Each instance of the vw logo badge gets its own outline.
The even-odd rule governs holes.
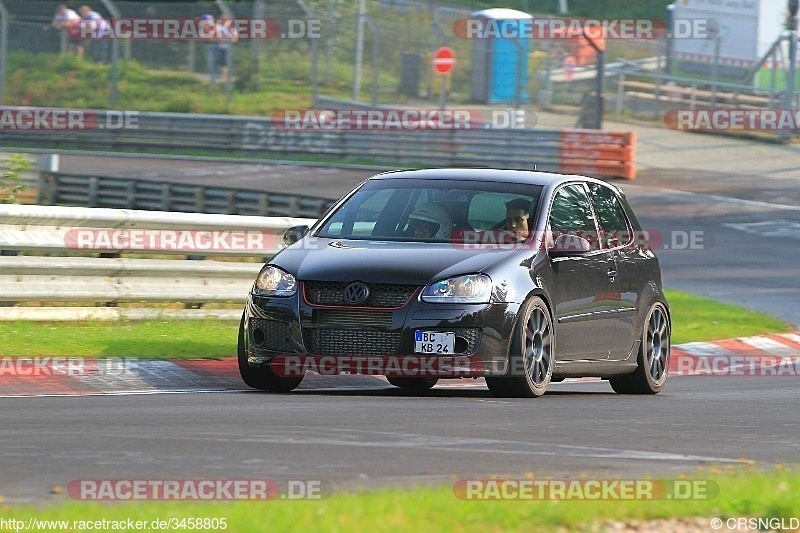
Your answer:
[[[357,281],[348,285],[344,290],[343,297],[346,304],[353,305],[357,305],[362,303],[368,299],[370,292],[366,284]]]

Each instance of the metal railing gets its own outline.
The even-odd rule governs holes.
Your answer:
[[[294,225],[313,223],[313,219],[219,215],[48,206],[0,205],[0,252],[0,296],[1,302],[91,302],[112,305],[127,302],[182,302],[192,305],[214,302],[243,303],[262,262],[236,262],[205,259],[199,260],[179,259],[180,255],[269,257],[283,247],[281,236],[286,229]],[[79,318],[96,313],[89,308],[62,308],[40,307],[33,314]],[[20,308],[0,307],[0,318],[21,318]],[[154,314],[141,311],[130,311],[146,318]],[[35,255],[6,255],[9,250]],[[119,257],[120,253],[136,254],[132,257]],[[176,259],[163,259],[164,254],[171,254]],[[157,258],[140,258],[148,254]],[[98,254],[102,257],[86,257]]]
[[[668,109],[679,108],[694,109],[698,107],[740,108],[745,109],[772,109],[779,105],[784,93],[783,89],[772,87],[756,87],[746,84],[709,80],[701,80],[631,69],[619,69],[617,73],[615,108],[615,118],[619,119],[624,111],[636,116],[642,114],[657,119]]]
[[[631,159],[598,160],[584,155],[563,140],[575,134],[580,135],[582,145],[588,148],[602,147],[611,137],[626,134],[606,131],[515,128],[499,129],[491,127],[491,117],[471,126],[445,129],[362,130],[356,129],[288,129],[270,118],[217,115],[141,112],[135,114],[135,121],[126,119],[121,127],[111,129],[98,126],[119,123],[121,111],[90,111],[96,116],[98,128],[89,129],[57,130],[5,130],[0,133],[0,142],[9,145],[31,145],[53,147],[87,147],[106,150],[141,150],[159,153],[200,150],[213,153],[262,154],[286,156],[331,157],[346,160],[376,160],[397,165],[468,166],[521,169],[537,168],[544,171],[579,172],[583,169],[594,177],[634,177]]]
[[[127,209],[246,215],[269,217],[294,217],[319,218],[334,200],[288,194],[254,191],[232,188],[214,187],[106,177],[47,173],[40,176],[37,193],[37,203],[43,205],[60,205]]]

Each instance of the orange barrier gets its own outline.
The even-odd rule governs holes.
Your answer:
[[[596,130],[568,129],[562,131],[561,136],[560,171],[564,173],[587,175],[593,177],[615,177],[629,179],[635,179],[636,175],[635,156],[636,144],[636,132],[612,132]]]

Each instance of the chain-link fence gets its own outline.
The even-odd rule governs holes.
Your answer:
[[[206,14],[242,19],[270,19],[280,28],[267,39],[239,38],[222,64],[215,52],[215,43],[198,39],[138,39],[118,41],[120,106],[131,100],[126,81],[133,78],[125,61],[130,61],[147,70],[189,73],[212,90],[214,81],[225,82],[228,73],[227,97],[257,99],[259,94],[294,94],[296,99],[282,98],[280,102],[292,102],[297,107],[310,107],[319,95],[377,105],[397,105],[411,103],[436,107],[443,87],[451,104],[480,103],[508,105],[545,104],[579,104],[593,87],[596,55],[585,42],[541,39],[516,39],[504,49],[496,49],[487,63],[487,44],[480,39],[464,39],[455,30],[459,21],[473,16],[471,9],[423,0],[317,0],[233,2],[136,2],[117,0],[92,0],[91,7],[106,19],[199,19]],[[2,0],[9,12],[9,52],[16,55],[73,53],[68,35],[50,26],[58,1]],[[639,41],[609,41],[606,56],[609,63],[620,59],[639,61],[660,56],[664,52],[659,40]],[[454,50],[456,58],[455,69],[446,76],[435,74],[431,64],[434,51],[444,45]],[[86,59],[113,61],[114,57],[107,48],[108,42],[84,42]],[[505,63],[515,74],[507,81],[512,86],[496,94],[484,84],[497,82],[497,67]],[[558,1],[525,1],[530,11],[552,13],[558,10]],[[4,102],[10,104],[56,105],[32,89],[29,100]],[[652,15],[662,7],[654,0],[641,9],[643,15]],[[193,111],[192,105],[177,105],[155,108],[164,111]],[[611,14],[618,4],[611,0],[603,3]],[[573,0],[569,3],[577,13],[586,6]],[[66,2],[69,7],[78,10],[79,2]],[[188,100],[197,89],[187,89]],[[118,89],[115,82],[109,93]]]

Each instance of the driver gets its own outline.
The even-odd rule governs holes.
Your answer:
[[[510,201],[506,202],[506,217],[504,229],[512,233],[517,241],[524,241],[530,236],[529,217],[530,215],[531,201],[524,198],[517,198]]]
[[[451,215],[447,209],[440,205],[435,203],[426,203],[419,206],[410,214],[406,234],[415,238],[445,240],[449,239],[454,226],[453,220]]]

